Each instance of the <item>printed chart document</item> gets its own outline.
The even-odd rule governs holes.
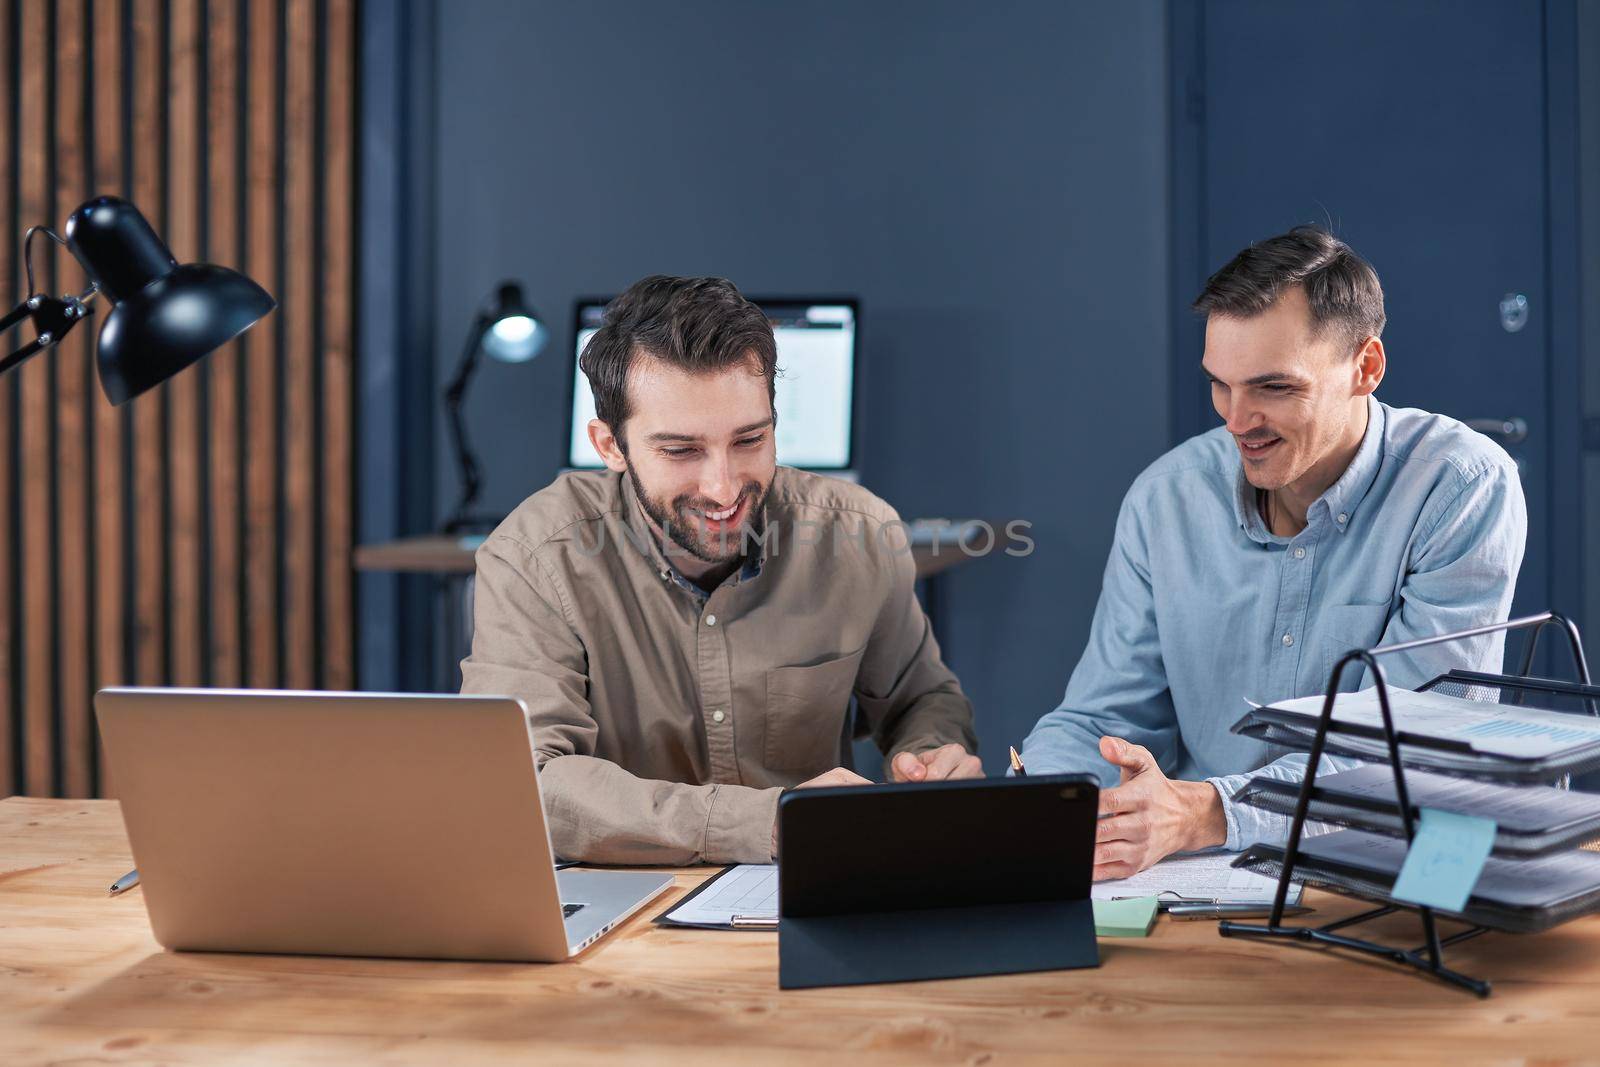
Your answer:
[[[1416,692],[1390,687],[1387,694],[1397,730],[1420,736],[1463,743],[1476,753],[1522,760],[1545,759],[1600,743],[1600,718],[1535,708],[1463,699],[1430,691]],[[1382,729],[1382,721],[1376,686],[1356,692],[1337,695],[1333,714],[1335,719]],[[1319,695],[1277,702],[1268,709],[1305,719],[1312,730],[1321,713],[1324,697]]]
[[[731,867],[708,880],[700,888],[656,920],[660,923],[699,927],[732,928],[733,917],[776,917],[778,913],[778,878],[776,865],[745,864]]]
[[[1272,904],[1276,893],[1277,880],[1230,866],[1238,853],[1219,851],[1171,857],[1129,878],[1095,883],[1091,890],[1092,899],[1112,899],[1156,897],[1163,905],[1188,902]],[[1290,886],[1286,906],[1298,906],[1302,887],[1298,882]]]

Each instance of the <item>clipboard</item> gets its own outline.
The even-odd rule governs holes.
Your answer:
[[[785,989],[870,984],[1099,966],[1090,889],[1099,791],[1093,776],[1075,774],[799,790],[784,794],[779,801],[780,884],[779,985]]]
[[[745,932],[773,932],[774,927],[735,925],[730,922],[701,922],[675,918],[677,914],[737,871],[755,865],[730,865],[717,872],[659,914],[652,921],[653,925],[674,928]]]

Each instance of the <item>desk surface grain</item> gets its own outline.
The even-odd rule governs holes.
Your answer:
[[[1496,983],[1487,1001],[1383,965],[1306,949],[1220,939],[1212,923],[1161,921],[1147,940],[1103,940],[1099,969],[861,988],[783,992],[776,987],[776,934],[666,930],[648,921],[708,872],[679,872],[678,887],[575,961],[554,966],[165,953],[151,937],[140,890],[109,899],[106,886],[132,864],[116,802],[11,799],[0,802],[0,1063],[369,1064],[480,1063],[764,1063],[845,1054],[851,1063],[992,1063],[1208,1060],[1600,1063],[1600,919],[1582,920],[1538,936],[1486,935],[1451,950],[1456,967]],[[1329,895],[1310,895],[1320,914],[1337,916],[1351,905]]]

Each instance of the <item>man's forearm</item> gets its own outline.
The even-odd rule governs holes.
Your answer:
[[[1251,778],[1259,776],[1299,783],[1303,780],[1308,758],[1305,753],[1291,753],[1252,772],[1208,779],[1207,784],[1213,785],[1221,798],[1226,831],[1224,845],[1227,849],[1237,851],[1259,842],[1280,842],[1286,840],[1292,820],[1289,816],[1273,812],[1234,800],[1232,795]],[[1345,757],[1324,754],[1319,765],[1319,776],[1324,776],[1361,765],[1359,761]],[[1309,833],[1325,832],[1333,828],[1327,824],[1307,822]]]
[[[891,758],[901,752],[922,752],[950,744],[960,745],[969,752],[976,752],[977,743],[973,728],[971,704],[960,692],[935,692],[922,695],[893,721],[891,728],[879,743],[886,757]]]
[[[1098,777],[1103,787],[1115,784],[1118,779],[1118,770],[1101,756],[1099,748],[1101,734],[1089,723],[1064,709],[1058,709],[1045,715],[1030,733],[1021,747],[1024,761],[1031,773],[1088,773]]]
[[[553,847],[563,859],[610,864],[679,866],[700,863],[765,863],[771,860],[771,833],[780,789],[761,789],[729,784],[690,785],[637,778],[612,762],[588,756],[569,755],[550,758],[538,771]]]

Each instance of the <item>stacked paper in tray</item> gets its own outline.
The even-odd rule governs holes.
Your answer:
[[[1481,774],[1506,780],[1537,781],[1600,766],[1600,717],[1461,698],[1431,691],[1416,692],[1389,687],[1388,696],[1395,729],[1400,735],[1402,760],[1410,765],[1462,774]],[[1329,732],[1326,750],[1367,759],[1388,760],[1376,687],[1337,695],[1332,718],[1356,731]],[[1309,747],[1323,709],[1324,696],[1311,696],[1278,702],[1268,706],[1257,705],[1233,727],[1236,732],[1288,747]]]
[[[1483,865],[1465,907],[1457,912],[1472,921],[1500,929],[1528,932],[1542,930],[1600,908],[1600,854],[1579,850],[1571,850],[1531,859],[1510,859],[1492,856]],[[1377,898],[1388,896],[1407,857],[1407,842],[1397,837],[1354,830],[1339,831],[1302,838],[1295,868],[1297,877]],[[1276,844],[1257,844],[1247,850],[1242,861],[1264,872],[1276,868],[1283,860],[1283,846]]]
[[[1600,798],[1551,787],[1558,776],[1600,765],[1600,718],[1588,715],[1392,688],[1387,693],[1415,835],[1408,844],[1377,689],[1336,695],[1324,750],[1375,762],[1371,765],[1316,776],[1306,811],[1308,819],[1336,823],[1350,828],[1302,837],[1293,865],[1296,878],[1373,899],[1424,905],[1492,928],[1537,931],[1600,908],[1600,854],[1574,850],[1576,845],[1600,836]],[[1319,732],[1325,697],[1316,695],[1253,708],[1234,730],[1305,752]],[[1302,785],[1258,775],[1235,794],[1243,802],[1285,814],[1295,811]],[[1286,859],[1281,842],[1260,842],[1247,849],[1240,864],[1264,874],[1280,871]],[[1594,703],[1592,688],[1539,681],[1538,686],[1566,693],[1581,708]]]
[[[1516,855],[1537,855],[1600,838],[1600,796],[1543,786],[1511,786],[1408,769],[1404,778],[1412,807],[1427,808],[1495,821],[1497,828],[1493,846],[1497,852]],[[1371,764],[1338,773],[1317,776],[1318,795],[1309,803],[1308,814],[1312,820],[1398,834],[1403,830],[1397,803],[1393,768],[1385,765]],[[1245,784],[1236,797],[1252,805],[1285,814],[1292,814],[1302,783],[1260,776]]]

